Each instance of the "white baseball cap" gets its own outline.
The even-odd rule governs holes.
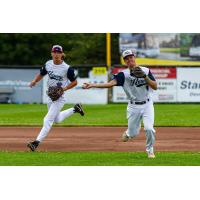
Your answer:
[[[63,49],[62,46],[58,45],[54,45],[52,48],[52,52],[58,52],[63,53]]]
[[[134,51],[130,49],[123,51],[122,55],[123,59],[128,56],[131,55],[135,57],[136,55]]]

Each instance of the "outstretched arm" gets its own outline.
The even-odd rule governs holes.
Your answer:
[[[110,88],[117,85],[117,81],[114,79],[110,81],[111,82],[99,84],[91,83],[84,83],[82,87],[83,89],[98,88]]]
[[[37,74],[35,78],[30,82],[29,87],[31,87],[31,88],[36,85],[36,83],[43,79],[43,76],[41,74]]]

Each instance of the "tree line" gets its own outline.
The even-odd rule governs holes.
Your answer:
[[[43,65],[47,60],[51,58],[50,52],[53,45],[58,44],[62,46],[64,51],[66,55],[66,62],[71,65],[94,64],[106,64],[106,33],[0,33],[0,65]],[[119,34],[112,33],[111,36],[111,47],[112,57],[111,63],[116,64],[120,63],[119,46]]]

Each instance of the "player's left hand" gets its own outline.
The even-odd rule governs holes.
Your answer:
[[[64,91],[62,87],[58,86],[53,86],[49,87],[49,88],[47,93],[49,97],[50,97],[52,101],[56,101],[57,100],[63,95]]]
[[[83,89],[88,89],[92,88],[92,84],[88,83],[84,83],[82,86]]]
[[[131,69],[130,74],[131,76],[135,76],[137,78],[146,78],[146,75],[144,71],[141,71],[143,70],[139,67],[135,67],[134,69]]]

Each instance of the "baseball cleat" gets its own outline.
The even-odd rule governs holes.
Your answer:
[[[125,131],[122,136],[122,138],[123,142],[127,142],[129,139],[129,135],[128,137]]]
[[[39,141],[35,141],[33,142],[29,142],[27,145],[28,149],[29,147],[31,151],[35,151],[39,144]]]
[[[83,116],[84,116],[85,113],[84,112],[81,104],[76,104],[74,107],[74,112],[76,113],[80,113],[82,117]]]
[[[155,154],[153,152],[149,153],[151,152],[148,153],[148,158],[155,158]]]

